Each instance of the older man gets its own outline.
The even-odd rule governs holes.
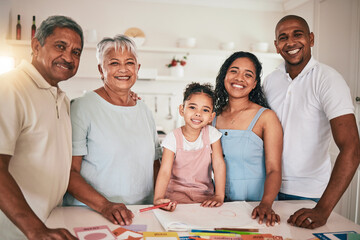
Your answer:
[[[74,76],[77,71],[83,46],[83,33],[81,27],[70,18],[62,16],[51,16],[42,23],[31,42],[32,54],[32,63],[23,61],[15,70],[0,76],[0,191],[0,239],[75,239],[66,229],[48,229],[43,223],[53,208],[60,204],[68,185],[71,162],[71,126],[69,114],[69,101],[64,92],[59,89],[58,83]]]
[[[307,22],[299,16],[291,15],[283,17],[278,23],[275,32],[276,37],[275,44],[277,50],[286,62],[266,78],[264,85],[265,94],[271,107],[277,114],[283,127],[284,135],[283,164],[283,180],[279,195],[279,200],[302,199],[312,199],[319,203],[312,209],[301,209],[294,213],[287,221],[291,224],[306,228],[314,228],[324,225],[333,209],[348,186],[359,164],[360,158],[360,150],[359,137],[354,114],[354,109],[349,89],[343,77],[332,68],[315,60],[311,55],[311,48],[314,44],[314,35],[309,29]],[[331,133],[340,151],[332,171],[328,150],[331,137]]]

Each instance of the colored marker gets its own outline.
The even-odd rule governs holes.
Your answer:
[[[164,203],[164,204],[157,205],[150,207],[144,208],[139,210],[139,212],[143,212],[159,208],[168,206],[170,203],[169,201],[168,203]]]

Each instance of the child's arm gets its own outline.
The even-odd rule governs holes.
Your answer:
[[[280,217],[272,210],[272,205],[280,189],[281,183],[281,160],[283,141],[283,133],[281,125],[279,120],[274,112],[270,110],[266,110],[263,114],[264,119],[263,136],[265,155],[266,176],[264,188],[264,193],[261,201],[259,205],[253,210],[252,214],[252,218],[259,216],[259,224],[263,224],[262,223],[266,216],[266,225],[271,226],[275,225],[275,222],[280,222]]]
[[[206,207],[218,207],[222,205],[224,201],[225,193],[226,171],[226,167],[225,162],[223,158],[223,154],[220,139],[212,144],[211,143],[212,151],[212,165],[214,173],[215,183],[215,195],[211,198],[205,201],[201,204],[201,206]]]
[[[172,169],[174,158],[174,152],[164,147],[163,152],[162,159],[156,182],[155,188],[154,199],[154,205],[157,205],[165,203],[170,202],[169,206],[162,208],[169,211],[174,211],[176,207],[176,202],[171,202],[171,200],[169,199],[164,199],[165,195],[168,184],[170,180]]]

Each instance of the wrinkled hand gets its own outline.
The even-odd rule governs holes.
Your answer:
[[[107,202],[109,203],[105,204],[100,213],[101,213],[103,217],[104,217],[110,221],[115,224],[125,225],[129,225],[132,223],[132,219],[134,215],[124,204],[120,203]]]
[[[225,198],[220,196],[216,195],[211,198],[207,200],[206,200],[203,202],[201,204],[202,207],[221,207],[219,206],[223,205],[224,199]]]
[[[256,206],[252,212],[252,218],[255,219],[256,219],[258,215],[259,217],[258,223],[261,224],[263,223],[265,216],[266,218],[266,226],[274,226],[276,222],[279,223],[280,223],[280,216],[274,212],[272,208],[270,206],[263,204],[260,203],[257,207]]]
[[[177,202],[175,201],[173,202],[169,199],[157,199],[155,200],[154,201],[154,205],[158,205],[166,203],[168,203],[170,204],[165,207],[160,208],[171,212],[175,210],[177,205]]]
[[[77,238],[72,235],[68,230],[62,228],[56,229],[51,229],[46,228],[39,230],[35,230],[28,235],[27,238],[30,240],[40,240],[38,239],[47,240],[76,240]]]
[[[130,91],[129,96],[136,102],[138,101],[136,100],[141,100],[141,97],[138,96],[137,93],[136,93],[132,91]]]
[[[325,225],[329,216],[329,215],[320,210],[321,209],[313,208],[314,209],[303,208],[297,211],[292,215],[291,215],[287,221],[290,224],[294,226],[305,228],[312,229]]]

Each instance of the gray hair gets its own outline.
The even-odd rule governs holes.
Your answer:
[[[40,27],[36,30],[35,36],[41,45],[42,46],[43,46],[47,37],[52,34],[55,28],[68,28],[78,33],[81,39],[81,47],[83,48],[84,41],[82,28],[76,22],[70,18],[65,16],[55,15],[49,17],[41,23]]]
[[[102,65],[104,57],[104,55],[106,55],[109,50],[114,49],[116,51],[120,49],[123,53],[125,49],[126,50],[130,52],[134,55],[136,62],[138,62],[138,59],[136,45],[133,40],[126,36],[121,34],[119,34],[112,38],[107,37],[102,39],[97,45],[96,57],[98,62],[98,64]]]

